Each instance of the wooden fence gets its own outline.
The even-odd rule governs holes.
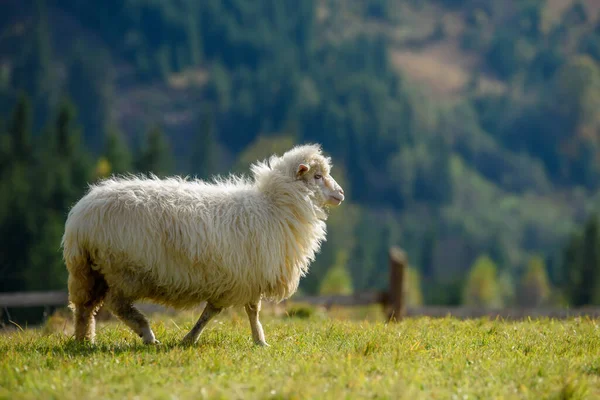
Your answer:
[[[589,307],[570,309],[548,308],[515,308],[491,309],[456,306],[435,306],[407,307],[405,301],[406,286],[407,282],[406,277],[408,262],[406,255],[402,250],[395,248],[390,249],[389,258],[389,286],[387,291],[379,291],[363,292],[350,295],[335,295],[301,296],[295,297],[285,303],[301,303],[322,306],[328,308],[334,306],[355,306],[380,304],[389,322],[401,321],[404,317],[426,316],[431,317],[443,317],[450,316],[463,319],[484,317],[508,319],[515,319],[547,317],[560,319],[578,316],[585,316],[593,318],[600,318],[600,307]],[[3,311],[8,315],[9,308],[36,307],[44,307],[48,310],[54,307],[65,307],[68,302],[68,294],[63,291],[47,291],[45,292],[28,292],[0,293],[0,316]],[[163,311],[174,311],[157,305],[146,303],[137,304],[144,312]]]

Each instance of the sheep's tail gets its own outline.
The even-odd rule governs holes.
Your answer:
[[[63,253],[63,257],[69,274],[68,279],[69,303],[69,307],[73,309],[77,305],[85,305],[93,303],[96,297],[95,289],[105,283],[103,277],[92,269],[92,261],[89,252],[78,243],[72,236],[67,228],[62,240]]]

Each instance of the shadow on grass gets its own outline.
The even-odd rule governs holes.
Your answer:
[[[19,352],[36,352],[54,356],[85,357],[97,354],[105,354],[118,355],[126,353],[147,354],[154,354],[169,353],[173,351],[195,349],[200,350],[210,348],[226,347],[229,344],[233,344],[218,335],[209,335],[200,338],[195,344],[183,343],[180,338],[167,339],[159,344],[149,345],[144,344],[136,338],[127,338],[121,337],[113,341],[109,339],[101,339],[97,338],[94,344],[87,342],[78,342],[72,337],[62,337],[50,343],[46,340],[42,338],[32,338],[25,343],[18,343],[13,346],[13,349]],[[254,348],[253,343],[248,342],[247,345],[249,349]],[[243,344],[236,341],[236,345]]]
[[[124,353],[165,353],[170,351],[179,347],[177,344],[145,345],[141,343],[124,343],[121,341],[117,343],[100,343],[94,344],[77,342],[73,339],[66,339],[60,343],[53,344],[43,343],[34,343],[18,344],[14,346],[14,349],[20,352],[29,352],[33,351],[58,356],[67,356],[84,357],[96,354],[101,354],[103,353],[116,355]]]

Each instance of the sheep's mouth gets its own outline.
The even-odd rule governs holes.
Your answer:
[[[344,198],[331,195],[330,197],[329,195],[328,203],[332,205],[337,206],[341,204],[343,202]]]

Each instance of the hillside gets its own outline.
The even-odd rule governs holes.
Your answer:
[[[108,1],[101,6],[78,1],[50,0],[27,4],[9,0],[0,22],[0,114],[9,119],[21,89],[33,99],[35,138],[49,125],[65,94],[74,102],[84,142],[95,161],[106,152],[106,132],[121,131],[133,152],[142,152],[149,130],[160,126],[175,157],[170,173],[205,175],[245,169],[248,161],[267,155],[266,148],[282,151],[292,142],[319,141],[333,157],[350,202],[342,215],[331,214],[330,239],[302,288],[315,293],[330,267],[343,261],[357,289],[385,286],[385,247],[393,242],[405,247],[422,280],[427,301],[460,302],[460,288],[472,264],[481,254],[490,254],[507,286],[515,288],[533,255],[542,254],[551,284],[560,289],[566,274],[561,260],[567,237],[596,209],[600,176],[600,7],[596,1],[526,1],[439,0],[396,2],[389,0],[336,0],[251,2],[246,0],[162,3],[154,0]],[[215,151],[209,167],[199,159],[208,125],[213,129]],[[505,302],[516,301],[508,290]]]

